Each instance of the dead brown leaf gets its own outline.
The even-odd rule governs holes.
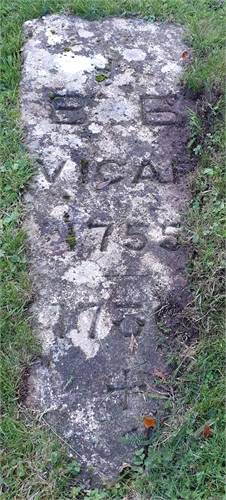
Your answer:
[[[189,52],[188,51],[184,51],[182,54],[182,59],[185,60],[189,57]]]
[[[144,426],[148,429],[152,428],[156,428],[156,421],[154,417],[145,417],[143,420],[143,422]]]
[[[153,374],[158,377],[165,380],[166,378],[164,374],[158,370],[156,369],[154,369]]]
[[[206,425],[203,430],[202,435],[205,439],[206,438],[212,437],[212,430],[210,426],[208,425]]]

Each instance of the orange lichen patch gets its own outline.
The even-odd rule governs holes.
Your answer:
[[[148,429],[152,428],[156,428],[156,422],[155,418],[151,417],[145,417],[143,421],[144,426]]]
[[[206,425],[203,430],[202,435],[204,438],[211,437],[212,437],[212,430],[210,426]]]

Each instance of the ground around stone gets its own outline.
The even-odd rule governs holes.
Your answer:
[[[84,477],[89,477],[93,484],[116,477],[123,463],[133,461],[134,447],[126,439],[144,434],[143,417],[162,408],[160,401],[151,399],[150,389],[156,369],[164,371],[166,367],[156,342],[156,313],[173,290],[186,290],[185,252],[180,243],[180,222],[187,198],[185,175],[192,167],[187,151],[188,133],[188,108],[194,109],[194,100],[179,88],[183,64],[182,53],[188,49],[183,41],[184,31],[180,26],[146,22],[136,19],[106,19],[100,22],[53,15],[25,23],[24,65],[21,86],[21,114],[29,152],[40,164],[26,197],[26,219],[24,225],[29,236],[32,256],[31,260],[36,296],[30,311],[34,328],[42,343],[43,354],[30,369],[25,405],[40,409],[62,437],[67,440],[82,458]]]

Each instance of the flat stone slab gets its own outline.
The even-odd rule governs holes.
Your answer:
[[[26,214],[25,226],[31,242],[33,273],[37,296],[31,309],[34,327],[43,345],[43,355],[32,367],[29,382],[30,391],[26,402],[45,412],[48,419],[80,455],[90,475],[108,479],[116,476],[122,463],[133,459],[133,447],[119,441],[122,437],[143,434],[142,416],[159,407],[158,401],[150,399],[150,389],[154,368],[162,369],[163,363],[156,349],[155,312],[177,279],[183,283],[184,252],[178,241],[180,214],[186,198],[181,176],[190,164],[186,155],[187,130],[187,109],[193,103],[179,92],[179,79],[182,68],[181,55],[187,48],[182,40],[182,27],[157,23],[151,24],[138,19],[106,19],[101,22],[88,22],[75,17],[62,17],[53,15],[25,23],[24,65],[21,86],[21,116],[26,133],[28,150],[41,164],[26,196]]]

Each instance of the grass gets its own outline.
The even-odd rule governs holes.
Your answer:
[[[224,253],[225,227],[224,196],[225,179],[223,158],[225,137],[223,121],[224,102],[223,97],[223,82],[225,75],[225,59],[224,4],[222,0],[146,0],[37,0],[33,3],[28,0],[3,0],[1,6],[2,25],[1,134],[1,217],[0,221],[1,251],[1,334],[2,344],[1,367],[1,400],[2,474],[0,481],[3,499],[60,500],[74,498],[84,498],[96,500],[111,498],[121,499],[134,490],[153,500],[166,499],[177,500],[224,499],[223,473],[225,461],[224,420],[223,404],[225,395],[224,378],[225,339],[224,334]],[[69,456],[68,450],[45,425],[41,416],[27,414],[20,404],[21,379],[33,358],[41,350],[30,328],[29,319],[26,315],[28,304],[33,300],[34,294],[27,266],[26,236],[20,227],[23,216],[23,195],[35,170],[25,151],[22,132],[19,125],[18,87],[20,82],[21,62],[20,53],[23,41],[22,24],[28,19],[57,12],[63,14],[75,14],[90,19],[98,19],[106,15],[137,15],[151,22],[155,20],[181,22],[187,27],[187,40],[192,46],[192,61],[183,78],[183,84],[202,94],[196,114],[190,114],[190,151],[199,158],[199,165],[191,180],[192,196],[184,221],[184,240],[187,246],[189,280],[195,301],[184,311],[183,324],[189,322],[198,333],[196,341],[187,343],[184,325],[173,339],[163,323],[161,332],[162,340],[173,346],[167,360],[174,366],[173,380],[165,382],[173,388],[173,393],[166,401],[165,418],[146,459],[147,476],[143,477],[134,465],[129,479],[123,476],[109,488],[102,491],[79,492],[79,464]],[[212,424],[212,438],[203,438],[202,433],[204,426]],[[205,98],[207,90],[212,100]]]

